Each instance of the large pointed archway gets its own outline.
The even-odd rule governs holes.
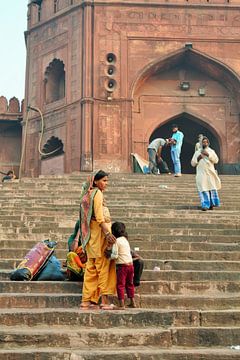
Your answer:
[[[220,147],[219,138],[214,129],[200,119],[186,113],[182,113],[170,119],[166,122],[154,130],[149,139],[149,142],[158,137],[168,138],[172,124],[177,124],[179,128],[184,134],[184,140],[181,155],[182,173],[195,173],[195,169],[191,165],[191,159],[193,155],[196,141],[197,142],[198,134],[202,134],[210,139],[211,146],[221,158],[220,153]],[[168,164],[170,169],[173,170],[173,168],[170,153],[170,148],[165,147],[162,154],[164,159],[166,160]]]
[[[182,150],[183,170],[186,174],[194,171],[190,164],[198,134],[202,133],[210,138],[211,145],[220,157],[220,163],[219,170],[225,174],[229,168],[235,169],[240,162],[240,153],[235,150],[240,147],[238,134],[240,130],[239,114],[240,110],[240,80],[237,74],[225,64],[205,54],[190,48],[185,47],[174,53],[164,57],[145,67],[139,75],[132,87],[132,92],[134,100],[132,112],[132,152],[137,153],[143,157],[147,158],[147,148],[149,141],[156,137],[171,137],[171,124],[177,123],[185,135],[184,144]],[[166,154],[170,164],[169,153]]]

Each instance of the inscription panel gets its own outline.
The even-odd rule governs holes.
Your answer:
[[[106,7],[104,12],[101,12],[101,31],[108,32],[126,33],[127,36],[133,36],[140,33],[146,36],[154,35],[168,37],[172,35],[177,36],[182,36],[208,38],[229,38],[238,40],[240,33],[240,14],[239,10],[225,9],[214,9],[210,8],[206,9],[188,8],[167,8],[165,7],[153,10],[152,8],[141,9],[137,8],[126,9],[110,8]]]

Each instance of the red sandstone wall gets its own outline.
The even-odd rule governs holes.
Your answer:
[[[18,99],[14,97],[8,101],[4,96],[0,96],[0,142],[1,146],[0,155],[0,171],[4,172],[8,172],[10,170],[14,170],[16,175],[18,175],[19,164],[20,160],[21,152],[21,133],[22,131],[20,122],[22,118],[22,113],[20,108],[20,104]]]
[[[45,127],[42,145],[46,143],[48,139],[52,136],[58,137],[64,144],[65,159],[64,162],[64,172],[72,172],[80,169],[81,107],[79,101],[81,97],[82,87],[82,81],[81,77],[82,67],[82,56],[81,52],[82,44],[82,11],[79,7],[73,11],[68,12],[71,8],[68,1],[60,1],[58,10],[55,15],[53,11],[53,2],[45,0],[42,4],[41,18],[42,22],[37,20],[37,6],[32,5],[29,9],[29,25],[30,31],[28,37],[28,57],[26,91],[26,102],[28,105],[37,106],[44,114]],[[44,74],[46,69],[53,59],[58,59],[63,61],[66,74],[66,93],[64,98],[46,105],[44,98]],[[36,143],[39,139],[40,119],[39,114],[32,111],[30,113],[30,123],[28,133],[28,141],[26,153],[26,161],[25,165],[26,173],[30,173],[29,170],[36,175],[40,174],[41,165],[40,156],[37,150]],[[51,18],[50,22],[47,20]]]

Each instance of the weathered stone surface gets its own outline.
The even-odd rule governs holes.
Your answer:
[[[140,308],[121,311],[79,311],[82,284],[71,282],[9,282],[9,273],[35,243],[46,238],[58,240],[56,255],[61,261],[65,260],[67,249],[67,239],[78,216],[78,200],[81,182],[85,176],[65,177],[43,177],[33,181],[24,178],[21,182],[1,185],[0,206],[0,336],[1,340],[0,355],[5,359],[70,359],[93,360],[96,356],[104,360],[116,359],[211,360],[226,360],[238,358],[239,354],[229,348],[239,343],[239,300],[240,279],[239,274],[239,244],[240,206],[238,196],[233,196],[229,183],[240,189],[239,177],[223,177],[222,199],[231,204],[231,211],[224,202],[222,208],[207,214],[199,211],[193,176],[178,179],[178,188],[174,187],[169,193],[158,192],[159,186],[168,180],[171,187],[177,181],[171,177],[150,177],[123,174],[120,178],[114,174],[107,194],[109,207],[114,219],[126,222],[131,245],[145,258],[145,267],[140,288],[136,289],[136,299]],[[75,192],[66,191],[74,185]],[[153,271],[155,266],[160,267],[160,271]],[[73,338],[68,334],[73,328]],[[148,199],[148,188],[152,194]],[[118,201],[124,191],[124,196]]]
[[[226,360],[239,359],[239,355],[238,352],[227,348],[211,349],[206,350],[202,348],[190,349],[182,348],[169,350],[167,349],[161,349],[152,347],[147,349],[138,350],[135,348],[119,349],[121,348],[109,349],[100,349],[97,351],[91,351],[83,349],[79,350],[78,349],[74,350],[60,349],[54,350],[51,348],[37,349],[33,355],[32,353],[32,349],[28,349],[4,350],[0,350],[0,357],[1,355],[8,360],[33,360],[38,359],[47,360],[51,359],[56,360],[94,360],[97,358],[101,360],[111,360],[116,357],[119,360],[184,360]]]
[[[199,328],[183,329],[185,328],[179,329],[175,329],[172,334],[173,344],[178,346],[195,347],[220,347],[218,346],[225,347],[229,347],[233,344],[239,344],[240,336],[240,331],[239,327],[232,327],[228,328],[225,324],[225,327],[205,328],[206,327]]]

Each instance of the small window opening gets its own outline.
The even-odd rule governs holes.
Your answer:
[[[65,97],[65,76],[64,63],[58,59],[54,59],[49,65],[46,70],[45,72],[45,76],[44,80],[45,84],[45,101],[47,104],[61,99]]]
[[[57,137],[52,136],[46,143],[43,147],[42,152],[47,154],[41,156],[41,159],[45,159],[53,157],[60,155],[64,153],[64,149],[63,151],[64,146],[61,140]]]

